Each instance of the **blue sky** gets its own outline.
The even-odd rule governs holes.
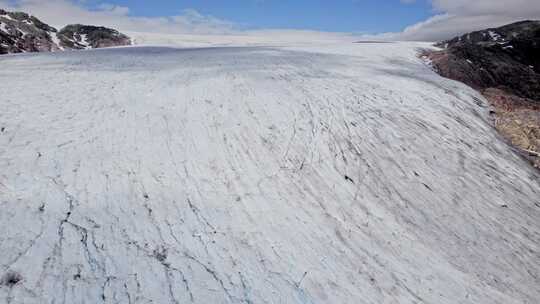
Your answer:
[[[374,33],[399,31],[407,26],[429,18],[433,14],[433,10],[428,2],[424,0],[414,1],[410,3],[402,3],[408,1],[392,0],[248,0],[119,0],[107,0],[109,4],[129,7],[131,16],[145,16],[150,17],[167,16],[181,13],[185,9],[194,9],[205,15],[209,15],[232,22],[243,29],[283,29],[304,29],[324,31]],[[96,8],[104,1],[92,0],[85,0],[87,6]]]
[[[334,39],[335,37],[392,40],[439,41],[461,34],[490,27],[495,27],[521,20],[530,19],[540,20],[540,0],[0,0],[0,8],[24,11],[32,14],[58,27],[73,23],[80,23],[112,27],[123,31],[171,34],[260,34],[266,37],[270,34],[281,35],[297,33],[298,38],[313,39],[304,30]]]

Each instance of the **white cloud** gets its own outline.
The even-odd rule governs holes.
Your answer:
[[[128,15],[130,11],[131,10],[127,7],[115,5],[107,3],[103,3],[99,5],[98,4],[98,9],[102,11],[111,13],[115,15]]]
[[[235,43],[246,41],[253,44],[262,43],[324,42],[347,41],[351,42],[359,39],[351,34],[314,31],[290,30],[257,30],[249,31],[236,29],[238,24],[209,15],[205,15],[193,9],[186,9],[175,15],[160,17],[142,17],[132,16],[128,7],[114,5],[104,2],[92,10],[88,9],[81,4],[85,0],[11,0],[11,5],[5,0],[0,0],[0,6],[10,10],[19,10],[29,13],[54,26],[60,28],[68,24],[78,23],[111,27],[127,33],[141,41],[150,43],[177,44],[179,36],[186,40],[199,41],[197,37],[189,36],[193,34],[205,34],[209,38],[216,39],[225,44],[229,41]],[[219,35],[226,35],[219,39]]]
[[[496,27],[513,22],[529,19],[540,19],[540,0],[432,0],[432,5],[436,15],[424,21],[408,27],[401,32],[393,33],[388,33],[370,36],[371,39],[402,40],[410,40],[437,41],[447,39],[465,33],[492,27]],[[402,2],[415,2],[412,0],[402,0]]]
[[[176,15],[161,17],[137,17],[129,15],[130,9],[126,7],[103,3],[97,6],[97,9],[93,10],[88,9],[77,2],[66,0],[19,0],[8,2],[0,0],[0,7],[4,7],[10,10],[20,10],[31,14],[54,26],[61,27],[68,24],[77,23],[106,26],[115,28],[124,31],[139,31],[165,33],[226,33],[232,31],[234,27],[234,23],[207,15],[203,15],[196,11],[191,9],[181,11]]]
[[[438,10],[446,13],[466,16],[494,15],[512,17],[523,17],[531,14],[532,13],[538,14],[540,11],[540,1],[536,0],[455,0],[432,0],[433,7]]]

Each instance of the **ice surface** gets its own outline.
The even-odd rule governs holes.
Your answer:
[[[303,47],[246,47],[183,49],[139,47],[60,53],[29,54],[0,57],[0,253],[0,303],[502,303],[538,303],[540,299],[540,187],[537,173],[505,144],[488,123],[488,109],[483,97],[461,84],[439,77],[415,55],[418,44],[398,43],[394,44],[344,44]]]
[[[277,45],[281,46],[285,45],[289,46],[294,45],[314,45],[344,43],[352,43],[360,39],[357,36],[333,33],[327,33],[304,31],[266,31],[248,32],[221,35],[213,34],[200,35],[194,34],[171,34],[155,33],[133,32],[126,32],[127,35],[132,38],[133,45],[154,46],[158,45],[163,46],[192,47],[238,46],[262,46]]]

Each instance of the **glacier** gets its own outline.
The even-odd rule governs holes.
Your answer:
[[[459,83],[439,77],[417,55],[417,49],[429,45],[420,43],[328,44],[181,48],[143,46],[74,52],[9,55],[0,58],[0,303],[501,303],[540,303],[540,175],[501,138],[490,125],[489,107],[482,95]]]

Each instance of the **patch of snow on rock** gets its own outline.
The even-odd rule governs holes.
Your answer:
[[[80,39],[76,39],[79,41],[76,41],[80,44],[86,48],[84,49],[90,49],[91,47],[88,41],[88,39],[87,34],[81,34],[80,37]]]
[[[499,34],[495,32],[490,30],[491,31],[488,31],[489,36],[490,34],[491,39],[495,41],[499,41],[501,38],[500,34]]]
[[[60,39],[59,40],[57,32],[49,32],[49,34],[53,43],[57,46],[59,50],[64,50],[64,47],[62,47]]]

